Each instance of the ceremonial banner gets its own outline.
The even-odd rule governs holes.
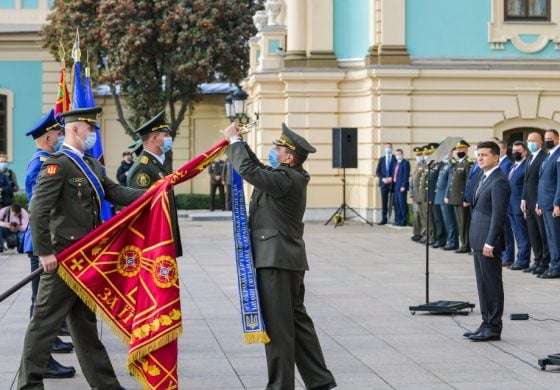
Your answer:
[[[58,273],[86,304],[106,321],[111,328],[128,346],[128,368],[146,389],[179,389],[177,370],[177,339],[182,331],[182,316],[180,302],[179,277],[172,231],[168,193],[173,186],[201,173],[228,144],[224,140],[186,164],[178,170],[155,183],[145,194],[112,218],[57,255],[59,262]]]
[[[257,287],[256,274],[254,266],[250,237],[248,228],[242,177],[232,168],[232,209],[234,233],[235,250],[238,281],[238,290],[240,298],[241,316],[244,335],[244,339],[246,343],[268,343],[270,340],[266,332],[259,301],[259,297]]]
[[[66,83],[66,78],[65,71],[64,67],[60,69],[60,73],[58,91],[57,98],[54,109],[55,114],[60,114],[60,113],[68,111],[70,106],[70,101]]]

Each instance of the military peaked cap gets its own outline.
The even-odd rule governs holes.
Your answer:
[[[44,116],[29,130],[24,134],[27,136],[31,135],[35,140],[48,132],[48,131],[55,130],[63,130],[63,126],[57,119],[54,113],[54,109],[52,109]]]
[[[154,132],[159,132],[163,131],[170,132],[171,130],[169,126],[165,120],[165,109],[153,117],[137,129],[133,131],[141,136]]]
[[[413,152],[414,152],[416,156],[419,156],[423,154],[423,146],[418,146],[413,148]]]
[[[90,124],[95,127],[99,128],[100,127],[97,121],[99,115],[102,111],[102,107],[93,107],[91,108],[81,108],[68,111],[60,114],[60,117],[63,118],[65,124],[76,122],[85,122]]]
[[[465,141],[466,140],[462,140],[457,143],[456,148],[466,148],[470,147],[470,144]]]
[[[287,147],[298,154],[306,157],[309,153],[316,153],[316,148],[311,145],[306,139],[296,133],[285,125],[285,123],[282,123],[282,135],[274,141],[273,140],[273,144]]]

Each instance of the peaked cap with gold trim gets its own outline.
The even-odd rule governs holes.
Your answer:
[[[100,127],[97,121],[100,113],[102,112],[102,107],[93,107],[91,108],[81,108],[68,111],[60,114],[60,117],[63,118],[65,124],[76,122],[85,122],[90,124],[95,127],[99,128]]]
[[[48,132],[48,131],[55,130],[63,130],[63,126],[57,119],[52,108],[48,113],[41,118],[32,128],[25,133],[26,137],[31,135],[35,140]]]
[[[133,132],[135,132],[141,136],[154,132],[161,132],[163,131],[168,132],[172,132],[169,126],[165,120],[165,110],[163,110],[150,119]]]
[[[298,154],[306,157],[310,153],[316,153],[316,148],[311,145],[305,138],[299,135],[292,130],[283,123],[282,124],[282,135],[273,142],[275,145],[284,146],[290,149]]]

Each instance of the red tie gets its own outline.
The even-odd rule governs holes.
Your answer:
[[[396,167],[395,168],[393,179],[393,183],[395,183],[397,179],[397,176],[400,165],[400,162],[398,162]]]

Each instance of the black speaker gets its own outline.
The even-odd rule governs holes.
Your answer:
[[[357,128],[332,128],[332,146],[333,144],[332,164],[333,168],[357,168]]]

